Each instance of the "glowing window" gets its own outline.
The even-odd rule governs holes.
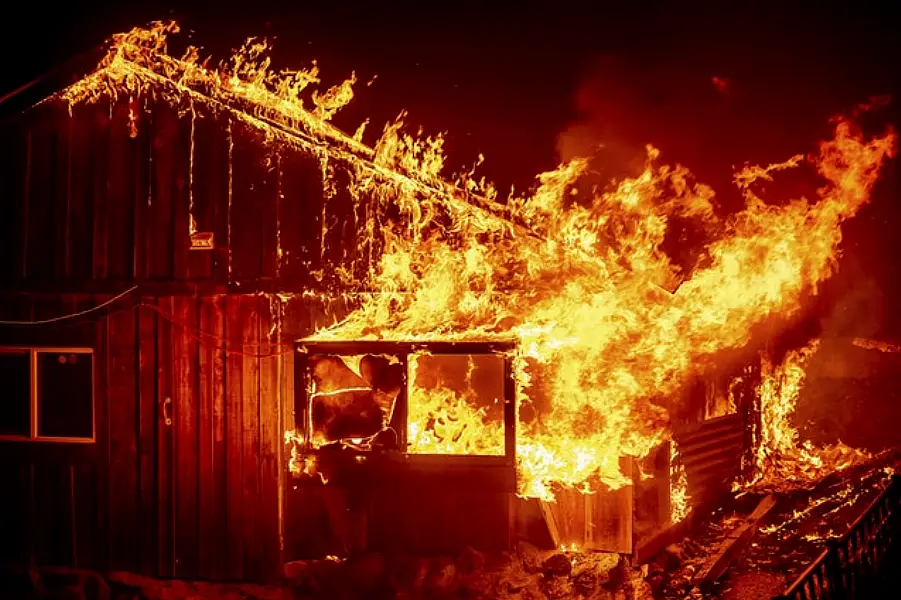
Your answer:
[[[408,397],[407,452],[414,454],[486,455],[502,456],[505,452],[504,422],[505,364],[504,357],[496,354],[413,354],[408,357]]]

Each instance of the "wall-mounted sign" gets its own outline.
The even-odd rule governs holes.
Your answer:
[[[213,232],[196,232],[191,234],[191,243],[190,248],[193,250],[212,250],[214,247],[214,236]]]

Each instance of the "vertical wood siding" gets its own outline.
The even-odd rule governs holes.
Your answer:
[[[140,306],[118,306],[109,315],[64,327],[0,328],[0,345],[75,345],[95,348],[95,406],[98,430],[96,444],[61,444],[0,441],[0,459],[11,481],[8,508],[0,522],[2,562],[36,562],[139,572],[164,577],[265,581],[277,579],[281,570],[280,489],[283,484],[282,443],[286,415],[290,415],[290,346],[278,342],[309,332],[310,312],[303,302],[293,302],[284,310],[261,295],[221,295],[211,296],[143,297]],[[0,300],[0,319],[32,319],[55,316],[96,305],[106,297],[16,295]]]
[[[173,107],[163,102],[122,100],[69,107],[55,100],[36,106],[14,120],[0,123],[0,289],[94,291],[103,283],[106,290],[136,282],[195,282],[239,286],[241,291],[303,289],[303,285],[321,285],[340,264],[363,276],[377,257],[377,242],[369,239],[380,230],[374,199],[352,196],[348,166],[335,159],[323,162],[308,151],[270,139],[262,131],[226,113],[215,114],[200,105]],[[215,249],[211,251],[190,249],[191,217],[198,231],[213,233]],[[332,177],[328,186],[323,186],[323,173]]]

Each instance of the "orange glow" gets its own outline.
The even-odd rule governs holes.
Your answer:
[[[619,470],[622,456],[643,457],[670,436],[669,419],[683,385],[716,366],[719,352],[746,347],[755,327],[776,317],[792,316],[835,268],[842,223],[866,204],[883,162],[895,152],[894,132],[866,140],[850,120],[836,119],[832,137],[811,154],[768,167],[748,167],[734,177],[746,200],[743,211],[722,217],[712,188],[694,182],[687,169],[658,164],[658,152],[649,146],[644,171],[601,193],[579,185],[588,163],[578,159],[537,177],[534,193],[500,202],[493,186],[469,173],[458,176],[454,187],[443,180],[443,137],[424,138],[403,133],[402,120],[389,125],[373,148],[327,122],[352,97],[353,79],[304,101],[318,81],[318,69],[276,73],[270,70],[264,41],[251,40],[228,62],[211,69],[192,48],[182,59],[166,55],[166,36],[177,31],[175,24],[158,24],[114,37],[110,52],[96,72],[61,94],[72,104],[107,96],[152,94],[176,102],[212,102],[267,133],[270,142],[299,145],[321,159],[328,190],[335,157],[350,164],[352,196],[371,199],[401,215],[398,228],[382,227],[381,256],[365,281],[353,281],[351,269],[338,270],[347,291],[367,291],[350,315],[313,336],[320,340],[486,340],[515,337],[520,345],[514,361],[521,420],[516,430],[520,494],[551,499],[551,483],[586,489],[627,486],[632,478]],[[413,448],[435,452],[492,452],[497,449],[479,433],[489,422],[458,393],[437,389],[425,400],[410,403]],[[674,216],[699,223],[710,236],[697,267],[686,273],[671,262],[661,246]],[[769,203],[755,194],[755,181],[776,179],[784,169],[805,169],[822,181],[815,197]],[[785,448],[781,423],[770,430],[766,461]],[[305,469],[294,456],[293,469]]]
[[[448,361],[448,357],[437,358],[427,355],[411,355],[409,359],[408,398],[408,451],[415,454],[458,454],[503,456],[505,449],[503,414],[503,379],[495,378],[502,386],[488,404],[480,401],[473,385],[473,373],[476,367],[473,356],[449,357],[451,362],[466,361],[466,374],[462,385],[454,385],[442,380],[439,372],[437,380],[430,382],[424,377],[422,366],[428,367],[430,361]],[[500,363],[495,370],[498,375],[503,375],[503,358],[491,357]]]
[[[672,522],[680,522],[687,516],[690,511],[687,476],[684,466],[679,459],[679,454],[676,448],[676,444],[674,442],[671,446],[671,458],[670,463],[671,467],[670,478],[670,512]]]

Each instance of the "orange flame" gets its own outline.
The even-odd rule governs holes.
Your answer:
[[[669,436],[669,411],[681,386],[716,363],[718,352],[747,345],[754,327],[774,315],[791,315],[834,269],[842,224],[866,203],[883,161],[894,153],[896,137],[891,131],[867,141],[849,120],[837,119],[832,140],[821,143],[818,152],[767,168],[749,167],[735,177],[746,198],[745,209],[725,219],[719,215],[713,190],[693,182],[686,168],[657,165],[658,152],[650,147],[645,171],[605,193],[586,192],[579,184],[588,164],[578,159],[539,176],[534,194],[497,203],[494,187],[468,173],[459,176],[457,189],[441,180],[443,137],[423,138],[402,133],[402,120],[389,125],[373,149],[327,122],[352,96],[353,79],[314,97],[308,110],[302,95],[318,81],[318,69],[277,73],[270,72],[265,43],[252,39],[229,61],[212,70],[192,48],[182,59],[166,56],[166,39],[178,26],[159,23],[114,37],[109,54],[95,73],[62,93],[70,103],[104,96],[154,94],[177,103],[203,101],[238,110],[235,115],[266,131],[274,143],[289,139],[323,158],[323,178],[331,178],[330,155],[351,163],[351,183],[355,197],[377,199],[380,206],[399,209],[404,227],[384,233],[383,254],[365,282],[350,280],[351,269],[340,270],[350,287],[379,290],[339,323],[316,333],[318,339],[488,339],[517,337],[520,349],[514,358],[522,421],[516,431],[521,494],[550,498],[551,483],[582,487],[627,485],[631,479],[620,471],[620,456],[643,457]],[[754,182],[784,169],[806,167],[814,169],[823,183],[815,198],[768,204],[754,194]],[[671,220],[676,216],[700,222],[711,237],[694,272],[682,273],[661,248]],[[455,416],[477,429],[485,420],[453,394],[434,394],[415,419]],[[467,440],[441,451],[467,451],[476,441],[446,430],[441,440]],[[435,450],[436,439],[414,437],[416,443]]]
[[[819,346],[819,340],[814,340],[804,348],[790,352],[780,366],[774,366],[767,356],[763,356],[761,363],[761,382],[757,389],[760,414],[759,442],[755,454],[755,465],[756,475],[750,485],[762,489],[786,489],[804,486],[816,482],[829,473],[846,468],[869,457],[866,453],[850,448],[840,442],[834,445],[816,448],[809,440],[801,441],[793,417],[806,374],[806,365]]]
[[[670,478],[670,513],[672,522],[680,522],[690,513],[690,507],[688,489],[687,474],[681,460],[677,449],[676,444],[671,444],[671,450],[670,463],[671,467]]]
[[[512,333],[520,339],[521,355],[517,374],[524,402],[535,408],[535,418],[521,424],[517,444],[523,494],[548,497],[550,481],[580,487],[595,476],[610,488],[629,484],[617,465],[620,455],[644,456],[668,435],[667,414],[660,399],[674,396],[686,380],[714,361],[718,351],[747,345],[753,327],[775,314],[791,315],[834,267],[841,222],[855,213],[867,200],[882,160],[893,153],[895,137],[890,133],[870,141],[863,140],[849,121],[838,121],[834,139],[823,143],[811,161],[826,182],[815,203],[800,198],[780,206],[768,205],[748,191],[746,209],[720,224],[721,235],[706,248],[706,263],[685,278],[676,293],[668,295],[649,283],[670,280],[680,276],[660,249],[669,216],[686,213],[709,222],[714,221],[711,191],[686,184],[684,170],[653,166],[654,152],[641,176],[623,181],[615,191],[573,203],[572,189],[585,165],[575,161],[539,178],[540,186],[531,198],[511,200],[514,209],[540,237],[521,236],[516,231],[485,244],[482,233],[464,226],[455,232],[392,238],[372,281],[384,294],[373,296],[339,325],[318,333],[321,338],[443,339],[452,338],[487,339]],[[745,187],[770,170],[741,173]]]
[[[471,378],[474,370],[473,357],[468,357],[468,369],[466,385],[450,387],[439,381],[437,385],[424,385],[418,375],[419,363],[429,355],[414,355],[409,357],[408,424],[408,451],[415,454],[458,454],[502,456],[505,452],[503,414],[489,418],[490,406],[480,406],[473,389]],[[499,398],[494,397],[493,406],[503,408]]]

